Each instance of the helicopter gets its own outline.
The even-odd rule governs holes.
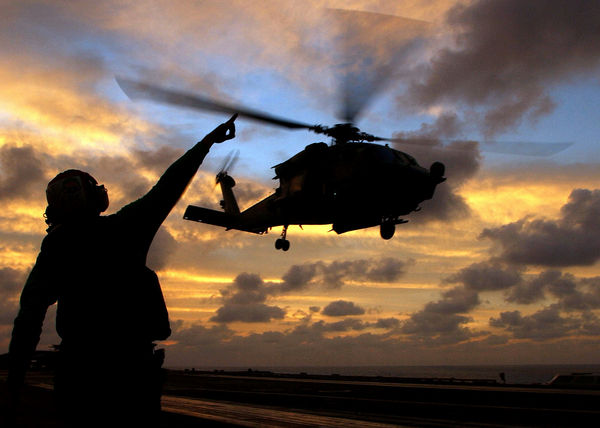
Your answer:
[[[428,169],[420,165],[414,157],[402,151],[375,142],[385,141],[417,144],[421,139],[379,137],[363,132],[350,122],[339,123],[332,126],[312,125],[284,118],[236,105],[230,105],[187,93],[176,91],[151,84],[118,77],[116,82],[131,99],[142,98],[189,108],[222,112],[290,129],[305,129],[331,138],[331,143],[319,142],[312,143],[287,160],[274,166],[275,174],[274,179],[279,179],[279,185],[272,194],[244,210],[240,211],[233,189],[236,183],[225,164],[215,177],[222,193],[221,211],[189,205],[184,214],[184,219],[257,234],[266,234],[273,227],[283,226],[281,235],[275,242],[275,249],[286,251],[291,247],[286,233],[290,225],[315,225],[330,224],[337,234],[378,226],[381,238],[388,240],[394,236],[396,225],[407,223],[403,216],[421,210],[420,203],[433,198],[437,185],[446,181],[444,163],[435,160]],[[513,143],[504,148],[493,141],[486,149],[497,152],[547,156],[565,149],[571,143]]]
[[[420,203],[433,197],[436,186],[446,180],[444,176],[445,166],[440,162],[434,162],[429,169],[422,168],[412,156],[392,148],[363,141],[372,137],[362,133],[350,124],[346,123],[320,129],[325,133],[339,135],[330,146],[323,142],[313,143],[286,161],[274,166],[279,185],[275,192],[241,212],[232,189],[236,182],[224,169],[217,174],[216,181],[220,185],[223,197],[220,204],[224,211],[219,211],[191,205],[185,210],[184,219],[260,234],[266,233],[273,226],[283,226],[282,234],[275,242],[275,248],[287,251],[291,246],[286,234],[289,225],[305,225],[332,224],[332,230],[339,234],[354,230],[379,226],[381,238],[388,240],[394,236],[396,225],[408,222],[400,217],[419,210]]]
[[[422,202],[432,198],[437,185],[445,181],[445,165],[436,161],[428,168],[422,167],[410,154],[373,142],[394,140],[372,135],[361,131],[349,121],[331,126],[305,124],[237,106],[231,106],[146,83],[117,78],[119,85],[130,98],[142,97],[183,106],[225,112],[293,129],[303,128],[331,138],[331,144],[315,142],[287,160],[274,166],[275,178],[279,180],[279,185],[272,194],[244,210],[240,211],[233,189],[237,185],[225,166],[216,174],[216,183],[220,185],[222,196],[220,203],[223,211],[189,205],[184,214],[184,219],[257,234],[266,234],[271,227],[283,226],[281,235],[275,242],[275,248],[287,251],[291,246],[286,234],[290,225],[309,225],[332,224],[332,230],[338,234],[378,226],[382,239],[389,240],[394,236],[396,225],[408,222],[402,217],[419,210]]]

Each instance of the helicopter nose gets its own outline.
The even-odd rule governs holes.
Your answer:
[[[435,179],[438,183],[443,181],[445,180],[444,176],[445,172],[445,166],[443,163],[435,161],[431,166],[430,169],[430,176]]]

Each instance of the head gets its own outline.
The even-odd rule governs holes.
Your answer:
[[[109,203],[107,191],[103,185],[98,185],[97,181],[89,174],[85,172],[77,170],[68,170],[59,174],[49,182],[46,191],[48,206],[45,214],[47,223],[51,226],[75,220],[79,220],[88,217],[97,216],[108,208]]]

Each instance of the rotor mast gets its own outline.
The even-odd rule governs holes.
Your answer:
[[[323,134],[332,138],[332,144],[344,144],[348,142],[366,142],[387,140],[361,131],[351,123],[347,122],[348,123],[340,123],[330,127],[319,125],[314,125],[308,129],[318,134]]]

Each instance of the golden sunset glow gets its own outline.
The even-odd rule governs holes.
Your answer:
[[[235,178],[238,203],[243,210],[270,195],[279,184],[272,168],[325,136],[237,118],[237,139],[214,145],[187,190],[156,236],[146,263],[159,274],[173,328],[167,359],[192,366],[257,364],[285,348],[306,356],[306,365],[325,365],[333,362],[319,357],[318,346],[334,353],[339,339],[354,353],[343,360],[366,364],[366,355],[379,355],[377,364],[445,363],[440,349],[450,350],[454,364],[485,360],[494,350],[495,362],[511,361],[497,349],[522,349],[523,362],[539,361],[547,344],[597,340],[600,333],[600,255],[599,250],[600,178],[597,109],[600,92],[597,80],[600,51],[582,34],[562,55],[564,67],[540,59],[557,47],[531,36],[532,54],[512,45],[503,53],[486,34],[487,22],[473,22],[471,12],[501,6],[501,2],[443,0],[383,2],[373,0],[284,2],[157,1],[145,2],[5,2],[0,48],[0,288],[4,302],[0,343],[5,353],[22,285],[34,263],[47,227],[44,220],[46,182],[69,167],[88,171],[110,191],[109,215],[147,192],[175,159],[228,117],[223,113],[203,112],[126,97],[114,77],[125,76],[310,124],[340,123],[339,79],[352,88],[350,94],[363,100],[355,120],[361,130],[382,136],[424,137],[436,142],[431,146],[389,145],[412,155],[426,169],[435,161],[446,163],[446,181],[438,185],[435,195],[396,227],[393,239],[382,240],[378,226],[337,235],[330,225],[290,225],[286,236],[292,244],[288,252],[274,250],[283,227],[277,226],[260,235],[182,220],[188,204],[219,210],[220,191],[214,178],[232,151],[239,150],[239,159],[228,173]],[[573,142],[572,146],[551,156],[493,155],[453,139],[457,136],[475,140]],[[349,52],[373,55],[352,65],[339,47],[349,10],[407,18],[402,29],[393,17],[377,24],[356,20],[345,40]],[[568,352],[548,356],[548,361],[592,362],[600,349],[596,346],[579,361],[570,361]],[[497,39],[511,43],[512,24],[498,30]],[[52,329],[42,337],[41,348],[60,341]],[[408,183],[380,183],[383,188],[416,186]],[[577,22],[556,28],[570,35]],[[232,352],[222,356],[225,343]]]

